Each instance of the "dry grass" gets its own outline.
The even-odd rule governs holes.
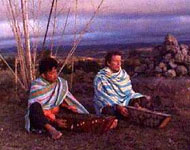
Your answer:
[[[58,150],[62,149],[67,150],[83,150],[83,149],[87,150],[98,149],[121,150],[126,149],[131,150],[135,149],[142,150],[163,150],[168,149],[177,150],[181,149],[186,150],[190,149],[190,109],[189,111],[190,103],[190,80],[186,78],[173,79],[155,78],[136,78],[132,80],[135,90],[145,94],[148,94],[154,97],[159,96],[159,100],[154,100],[155,107],[160,110],[170,113],[172,115],[172,119],[169,125],[165,128],[161,130],[142,127],[137,125],[132,124],[126,121],[120,120],[118,128],[102,135],[86,133],[78,133],[63,131],[63,136],[60,140],[54,141],[46,134],[27,134],[24,128],[24,116],[26,108],[26,100],[16,99],[15,95],[14,84],[10,79],[10,74],[6,71],[0,73],[0,85],[1,89],[0,94],[1,99],[0,106],[0,150],[24,150],[28,149],[33,150],[45,150],[43,149],[52,150]],[[93,89],[92,83],[95,73],[86,73],[78,71],[74,77],[73,93],[87,108],[90,112],[94,112],[92,103]]]

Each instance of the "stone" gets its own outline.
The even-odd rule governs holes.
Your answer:
[[[182,53],[178,53],[176,54],[174,60],[175,58],[175,62],[180,63],[184,62],[184,55]]]
[[[155,67],[155,72],[160,73],[162,72],[162,69],[158,66]]]
[[[154,63],[150,63],[148,66],[149,69],[152,70],[154,69]]]
[[[146,71],[147,67],[147,65],[145,64],[143,64],[140,66],[135,67],[135,72],[137,73],[141,73]]]
[[[184,62],[188,64],[190,64],[190,56],[188,55],[187,54],[184,58]]]
[[[165,74],[166,77],[172,78],[176,77],[176,73],[174,69],[169,69]]]
[[[176,72],[178,76],[182,76],[187,74],[188,72],[187,68],[185,66],[181,65],[176,67]]]
[[[182,49],[181,52],[184,56],[188,55],[188,50],[186,49]]]
[[[180,48],[181,50],[184,49],[188,50],[189,49],[188,45],[184,44],[180,44]]]
[[[141,64],[140,60],[138,59],[130,58],[132,59],[129,58],[125,60],[124,64],[127,66],[140,66]]]
[[[169,34],[165,37],[164,46],[163,46],[165,50],[165,51],[169,52],[176,53],[180,51],[180,48],[177,40],[173,35]]]
[[[166,54],[163,58],[165,63],[166,62],[169,62],[172,58],[172,54],[170,53]]]
[[[159,65],[159,68],[162,69],[163,72],[167,71],[167,67],[165,63],[161,62]]]
[[[165,38],[164,44],[166,45],[170,45],[179,46],[178,43],[177,39],[171,34],[167,34]]]
[[[146,58],[145,60],[144,58],[144,63],[148,64],[152,63],[151,58]]]
[[[139,53],[138,53],[134,51],[132,56],[131,54],[124,63],[124,66],[133,74],[141,75],[141,73],[148,76],[153,76],[151,75],[158,76],[164,76],[174,78],[172,77],[180,76],[184,76],[188,74],[190,75],[190,46],[185,44],[179,44],[177,40],[173,35],[169,34],[165,37],[165,42],[161,45],[156,46],[153,48],[142,49],[138,49]]]
[[[176,64],[171,60],[170,59],[169,66],[173,69],[175,69],[177,66],[177,64]]]

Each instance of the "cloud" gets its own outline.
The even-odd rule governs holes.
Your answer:
[[[189,12],[186,10],[190,10],[189,5],[190,7],[190,1],[188,0],[150,0],[122,0],[116,1],[112,0],[111,3],[113,7],[110,6],[110,12],[118,12],[128,14],[175,14]],[[108,0],[106,5],[109,6],[109,3]]]
[[[188,0],[129,0],[105,0],[102,6],[99,14],[97,15],[90,28],[84,36],[83,43],[96,43],[94,42],[102,43],[114,43],[147,42],[161,42],[164,38],[165,35],[169,32],[177,36],[181,40],[185,40],[190,39],[188,32],[190,29],[190,1]],[[73,38],[73,34],[75,31],[75,12],[74,14],[75,6],[75,0],[70,0],[69,2],[65,0],[66,1],[58,1],[58,15],[56,23],[56,30],[55,34],[56,36],[55,40],[62,40],[71,41]],[[41,4],[35,3],[35,8],[34,14],[37,15],[37,20],[34,19],[32,12],[30,12],[30,28],[31,36],[36,39],[41,39],[44,35],[47,23],[47,18],[51,4],[50,0],[43,0]],[[77,28],[78,33],[84,28],[90,17],[99,4],[101,0],[78,0],[77,17]],[[12,37],[11,30],[4,16],[0,15],[0,28],[2,32],[0,35],[0,39]],[[66,18],[66,14],[69,8],[71,8],[71,13],[69,16],[68,25],[65,32],[65,36],[61,36]],[[0,10],[2,13],[1,14],[5,13],[5,6]],[[48,34],[51,35],[53,31],[51,27]],[[49,26],[52,27],[52,22]],[[30,8],[32,5],[30,3]],[[41,10],[40,12],[37,10]]]
[[[106,14],[111,14],[109,13],[116,14],[114,13],[127,14],[132,14],[136,15],[147,14],[175,14],[182,15],[189,14],[190,10],[190,1],[188,0],[104,0],[103,4],[101,8],[101,13]],[[52,0],[34,0],[34,4],[32,0],[29,1],[29,7],[31,11],[34,7],[35,9],[36,7],[35,12],[37,11],[39,16],[40,15],[48,14],[50,10]],[[100,4],[101,0],[78,0],[77,11],[81,13],[89,13],[94,11],[98,6]],[[57,2],[59,3],[57,4],[59,12],[64,13],[70,8],[72,13],[73,12],[74,12],[76,8],[76,0],[62,0]],[[5,13],[7,9],[5,5],[8,1],[4,0],[4,7],[1,8],[1,17],[6,16]],[[15,0],[14,2],[20,2],[19,0]],[[3,5],[1,0],[0,2],[1,6]],[[42,3],[37,3],[40,2]]]

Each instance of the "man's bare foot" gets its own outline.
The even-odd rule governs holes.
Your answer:
[[[50,134],[53,139],[55,140],[59,139],[62,135],[62,133],[54,128],[54,127],[49,124],[46,124],[45,127]]]
[[[55,140],[59,139],[62,135],[62,134],[59,130],[58,132],[55,128],[55,130],[50,131],[50,133],[53,139]]]
[[[112,129],[116,128],[118,123],[118,119],[115,119],[110,127],[110,129]]]

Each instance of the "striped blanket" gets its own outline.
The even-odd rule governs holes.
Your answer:
[[[132,88],[131,81],[129,76],[124,69],[120,69],[120,71],[116,73],[112,73],[112,71],[107,67],[99,71],[94,80],[94,88],[95,92],[94,99],[94,105],[96,112],[97,115],[100,115],[102,111],[102,109],[106,106],[114,106],[117,104],[122,106],[126,106],[128,105],[130,100],[133,99],[142,97],[145,96],[139,93],[135,93],[133,89]]]
[[[88,114],[89,112],[75,99],[73,95],[69,92],[68,87],[67,81],[59,77],[58,76],[57,82],[53,83],[49,83],[49,82],[40,77],[33,81],[31,87],[30,92],[30,96],[28,102],[28,110],[26,115],[25,116],[25,129],[26,127],[27,131],[30,131],[29,109],[30,105],[36,102],[40,103],[43,109],[44,110],[48,110],[60,105],[64,100],[65,98],[65,102],[70,106],[75,106],[77,109],[78,113],[83,113]]]

